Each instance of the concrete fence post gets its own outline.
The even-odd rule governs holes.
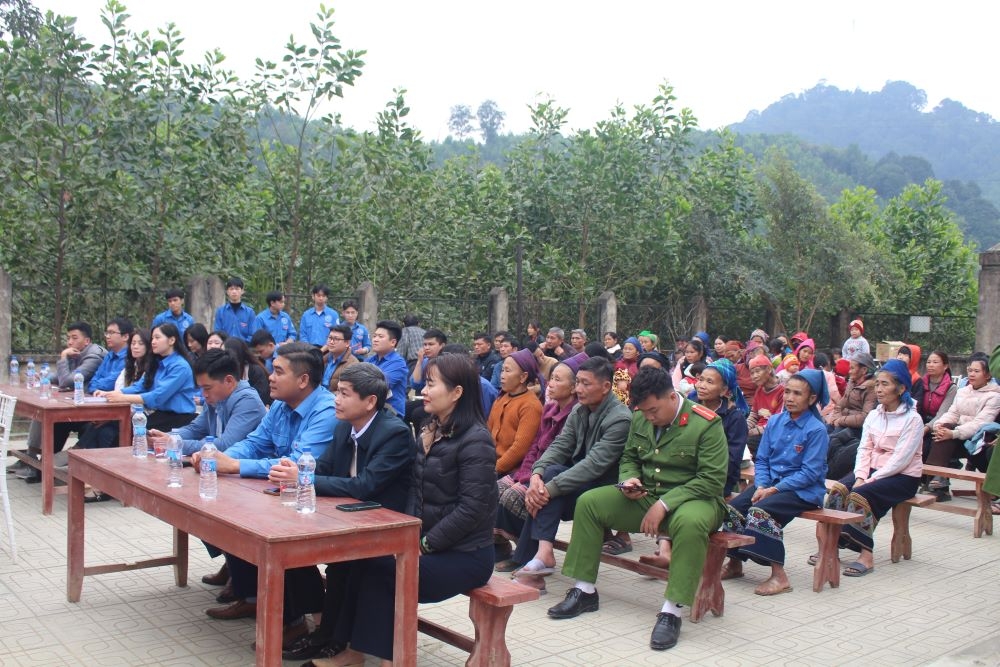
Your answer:
[[[8,362],[12,351],[12,282],[8,273],[0,267],[0,361],[2,361],[4,371],[0,375],[7,377]]]
[[[210,333],[213,328],[215,309],[226,302],[226,294],[223,281],[218,276],[196,276],[187,283],[185,305],[187,310],[197,322],[203,323]]]
[[[979,277],[979,291],[976,326],[975,350],[990,353],[1000,342],[1000,243],[981,253],[979,257],[981,269]]]
[[[495,287],[489,291],[489,313],[488,332],[492,334],[498,332],[507,330],[509,321],[509,301],[508,294],[505,288],[501,287]]]
[[[355,297],[358,303],[358,320],[367,327],[370,331],[374,331],[378,319],[378,308],[379,306],[377,292],[373,284],[369,281],[364,281],[357,289]]]
[[[601,293],[597,300],[599,316],[599,329],[594,336],[593,340],[603,341],[603,337],[604,333],[611,331],[617,332],[617,300],[613,291],[608,290]]]

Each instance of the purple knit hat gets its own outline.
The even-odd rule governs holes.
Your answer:
[[[522,349],[510,354],[509,357],[518,365],[520,369],[528,374],[527,383],[534,382],[538,377],[538,363],[533,354],[528,349]]]
[[[568,366],[575,376],[582,364],[590,357],[585,353],[581,352],[560,362]]]

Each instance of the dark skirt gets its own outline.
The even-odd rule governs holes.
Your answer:
[[[755,538],[755,542],[750,545],[730,551],[730,556],[744,560],[750,559],[761,565],[784,564],[785,556],[782,528],[804,511],[818,508],[813,504],[803,500],[793,491],[779,492],[766,498],[751,507],[751,499],[757,488],[749,487],[730,502],[727,507],[728,515],[723,524],[723,530],[751,536]]]
[[[896,475],[867,482],[858,489],[854,491],[855,476],[852,472],[836,482],[830,490],[825,504],[825,508],[861,514],[864,518],[860,524],[845,524],[842,529],[838,547],[856,551],[874,549],[873,533],[879,522],[891,508],[901,502],[913,497],[919,488],[920,478],[903,475]]]

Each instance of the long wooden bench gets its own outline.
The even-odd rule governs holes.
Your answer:
[[[853,523],[860,523],[863,518],[860,514],[829,509],[806,510],[799,516],[804,519],[816,521],[820,524],[818,533],[819,557],[814,568],[813,591],[820,592],[828,582],[831,588],[838,588],[840,581],[840,564],[838,548],[839,537],[843,525]]]
[[[505,636],[508,620],[515,604],[539,599],[539,590],[494,575],[487,584],[464,593],[470,598],[469,616],[473,623],[475,634],[474,638],[425,619],[418,617],[418,631],[469,653],[469,657],[465,664],[469,667],[509,667],[511,662]]]
[[[910,560],[912,555],[912,541],[909,531],[909,519],[913,506],[927,507],[935,503],[936,497],[932,495],[918,494],[913,497],[894,506],[892,510],[893,534],[890,545],[891,562],[898,563],[901,557],[905,560]]]
[[[993,535],[993,518],[990,506],[990,495],[983,491],[983,483],[985,479],[985,473],[937,466],[923,465],[923,474],[970,482],[974,482],[975,490],[951,490],[952,495],[956,497],[967,496],[974,496],[977,504],[974,508],[958,504],[937,502],[929,505],[929,509],[973,517],[973,537],[978,538],[984,534]]]
[[[691,613],[691,621],[696,623],[700,621],[709,610],[716,616],[722,616],[724,611],[724,591],[721,580],[723,562],[730,549],[751,544],[755,541],[753,537],[730,532],[716,531],[709,536],[708,549]],[[602,553],[600,562],[661,580],[669,579],[669,570],[655,565],[619,556],[615,556]],[[555,540],[554,548],[564,551],[569,547],[565,540]]]

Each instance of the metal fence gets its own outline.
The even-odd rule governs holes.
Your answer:
[[[885,340],[901,341],[921,346],[923,358],[932,350],[939,349],[956,356],[966,355],[974,351],[976,322],[976,316],[931,316],[929,333],[910,332],[910,314],[869,313],[863,312],[857,315],[864,321],[865,337],[874,349],[877,342]]]

